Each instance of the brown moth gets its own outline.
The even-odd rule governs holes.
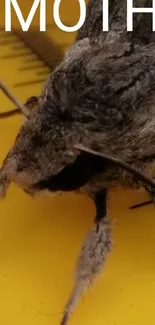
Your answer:
[[[5,193],[10,182],[14,182],[33,197],[46,189],[52,193],[74,191],[91,197],[96,207],[96,213],[94,227],[88,234],[82,246],[77,263],[75,285],[64,311],[61,325],[65,325],[74,309],[79,298],[85,289],[92,284],[97,275],[101,273],[104,267],[106,258],[111,249],[111,228],[107,211],[107,198],[109,190],[114,186],[118,185],[124,188],[139,188],[143,186],[151,195],[154,201],[155,183],[154,179],[155,173],[154,153],[155,147],[155,113],[154,104],[155,82],[155,50],[154,35],[151,31],[150,20],[147,14],[136,15],[134,22],[134,29],[133,33],[127,33],[124,11],[126,7],[126,0],[111,0],[110,31],[106,33],[102,32],[102,0],[91,0],[87,12],[87,17],[84,25],[79,32],[73,45],[66,54],[62,62],[53,72],[46,84],[42,93],[37,99],[35,109],[26,113],[26,119],[19,132],[14,144],[3,163],[0,175],[1,193]],[[138,0],[133,4],[142,7],[151,6],[151,1],[143,0]]]

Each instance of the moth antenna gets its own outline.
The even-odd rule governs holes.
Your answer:
[[[102,153],[96,151],[86,147],[80,144],[78,144],[73,147],[79,150],[86,152],[103,158],[117,165],[130,172],[139,178],[139,180],[140,180],[145,183],[150,187],[155,189],[155,183],[154,179],[153,179],[146,175],[142,172],[136,168],[126,162],[122,160],[106,154]]]
[[[11,92],[0,79],[0,87],[7,97],[19,108],[26,118],[28,118],[30,113],[30,110],[25,106],[19,102],[19,101]]]
[[[61,321],[60,325],[66,325],[80,298],[86,289],[88,287],[92,285],[96,277],[102,272],[105,262],[105,260],[111,248],[111,226],[109,225],[108,218],[104,217],[99,223],[97,227],[96,224],[93,229],[89,232],[83,243],[80,254],[78,259],[77,264],[75,275],[76,275],[75,284],[74,288],[71,294],[64,310],[63,317]]]

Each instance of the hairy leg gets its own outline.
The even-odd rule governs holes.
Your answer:
[[[95,225],[91,231],[87,235],[82,246],[80,254],[77,263],[75,275],[76,277],[75,281],[75,285],[67,303],[64,311],[62,320],[60,325],[66,325],[73,311],[76,306],[81,295],[82,295],[86,288],[93,284],[95,279],[102,271],[105,264],[105,260],[107,255],[110,251],[111,245],[111,237],[110,226],[106,210],[107,192],[105,188],[104,190],[93,194],[96,207],[96,212]]]

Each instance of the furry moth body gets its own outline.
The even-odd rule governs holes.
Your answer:
[[[64,58],[61,64],[54,70],[37,102],[35,109],[31,112],[19,132],[14,145],[6,158],[2,167],[0,180],[2,185],[1,190],[5,193],[10,181],[14,182],[28,193],[33,195],[46,190],[53,192],[62,191],[76,191],[90,196],[93,200],[96,207],[95,226],[88,235],[82,247],[76,270],[75,286],[65,309],[61,325],[66,324],[80,296],[102,270],[104,266],[106,257],[110,250],[111,244],[111,237],[106,204],[109,189],[117,184],[127,188],[138,188],[143,185],[151,194],[154,199],[154,187],[155,165],[154,161],[155,149],[155,113],[154,104],[155,82],[155,48],[154,35],[151,31],[150,17],[146,14],[136,16],[134,23],[134,33],[126,33],[124,17],[124,11],[126,0],[113,0],[111,5],[110,18],[111,30],[107,33],[102,33],[102,0],[91,0],[88,7],[86,20],[84,25],[79,32],[75,42]],[[134,6],[151,7],[151,0],[136,0]]]

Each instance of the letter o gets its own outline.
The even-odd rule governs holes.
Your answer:
[[[81,28],[85,21],[86,15],[86,7],[85,0],[77,0],[79,1],[80,9],[80,16],[79,20],[77,24],[71,27],[65,25],[61,22],[59,13],[59,9],[61,1],[62,0],[55,0],[53,9],[54,19],[57,26],[62,30],[66,32],[73,32],[77,31]]]

